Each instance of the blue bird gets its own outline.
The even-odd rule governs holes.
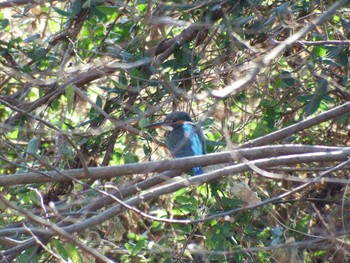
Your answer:
[[[193,123],[189,115],[185,112],[180,111],[176,111],[166,116],[167,117],[163,121],[155,123],[145,126],[145,128],[156,128],[163,127],[166,131],[166,144],[173,157],[177,158],[193,156],[202,155],[206,153],[203,133],[200,127]],[[193,175],[198,175],[203,173],[203,167],[193,167]]]

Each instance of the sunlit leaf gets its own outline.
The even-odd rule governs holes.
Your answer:
[[[70,84],[69,84],[65,86],[65,93],[67,101],[67,109],[69,113],[71,113],[74,105],[74,94],[75,96],[74,86]]]
[[[314,48],[312,52],[312,57],[315,59],[319,59],[321,57],[327,56],[326,55],[328,51],[328,49],[322,46],[318,46],[314,47]]]
[[[99,11],[106,15],[111,15],[115,13],[118,13],[120,8],[120,6],[96,6],[95,8]]]
[[[9,24],[9,20],[7,19],[2,19],[4,20],[0,20],[0,30],[4,30]]]
[[[68,257],[66,250],[64,246],[61,242],[62,241],[60,241],[56,239],[52,239],[50,243],[52,244],[52,248],[60,254],[63,258],[67,259]]]
[[[132,255],[137,255],[141,250],[144,246],[145,245],[145,241],[146,240],[143,239],[139,240],[132,250]]]
[[[83,263],[83,259],[82,258],[79,250],[77,246],[69,243],[65,247],[67,255],[72,261],[72,262],[77,263]]]

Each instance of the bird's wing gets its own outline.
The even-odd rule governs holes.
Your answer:
[[[201,128],[198,124],[194,125],[196,126],[196,132],[197,132],[199,136],[199,140],[200,139],[203,146],[203,154],[206,154],[206,147],[204,134]]]
[[[186,123],[189,124],[193,126],[194,133],[195,132],[198,136],[198,138],[200,142],[203,147],[202,146],[203,150],[202,148],[203,151],[202,154],[206,154],[206,150],[205,139],[203,132],[200,126],[197,124],[190,122]]]

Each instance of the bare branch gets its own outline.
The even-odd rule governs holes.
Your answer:
[[[23,173],[19,173],[11,175],[4,175],[0,176],[0,185],[6,186],[13,185],[44,182],[60,182],[71,181],[73,177],[75,180],[88,179],[98,179],[109,178],[134,174],[143,174],[181,169],[188,172],[192,167],[201,166],[207,166],[217,164],[233,162],[232,157],[230,152],[222,152],[199,156],[152,162],[138,163],[106,167],[93,167],[88,169],[89,173],[88,177],[83,169],[79,169],[67,170],[58,172],[54,171],[50,172],[45,172],[41,171],[40,173],[33,172]],[[269,146],[246,149],[242,149],[236,150],[238,153],[248,159],[256,159],[266,157],[278,156],[290,154],[317,153],[327,151],[327,152],[340,150],[339,151],[347,152],[350,151],[350,147],[337,147],[315,146],[289,145],[281,145],[277,146]],[[42,173],[46,173],[45,177]]]

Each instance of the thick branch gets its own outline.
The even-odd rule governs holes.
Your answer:
[[[73,179],[77,180],[86,179],[102,179],[135,174],[145,174],[155,172],[161,172],[171,170],[180,170],[189,171],[192,167],[201,166],[207,166],[217,164],[232,162],[232,156],[230,152],[222,152],[199,156],[183,158],[170,160],[151,162],[138,163],[107,167],[95,167],[89,168],[89,176],[87,177],[83,169],[78,169],[66,170],[59,172],[45,172],[46,176],[44,176],[42,171],[39,173],[34,172],[20,173],[0,176],[0,185],[6,186],[22,184],[52,182],[61,182],[70,181]],[[272,157],[290,154],[315,153],[319,152],[340,150],[341,151],[350,151],[350,147],[336,147],[314,146],[290,145],[282,145],[278,146],[271,146],[259,147],[248,149],[241,149],[234,151],[248,159],[256,159],[266,157]]]
[[[0,3],[0,10],[1,8],[16,7],[20,5],[33,4],[35,4],[36,1],[32,0],[14,0],[10,1],[7,1]]]
[[[250,170],[249,164],[236,164],[231,166],[220,169],[200,175],[192,177],[188,179],[184,179],[174,182],[170,182],[157,188],[151,189],[139,195],[133,197],[125,201],[124,203],[130,206],[136,206],[153,198],[162,195],[171,193],[190,185],[199,185],[208,182],[215,181],[225,176],[245,172]],[[325,162],[345,162],[338,166],[340,168],[349,162],[350,148],[345,148],[336,150],[315,153],[297,154],[278,157],[267,158],[251,161],[250,164],[253,164],[261,168],[266,168],[279,165],[287,165],[316,162],[320,161]],[[117,204],[98,215],[66,227],[61,228],[69,233],[70,233],[83,231],[91,226],[99,224],[110,218],[119,214],[125,210],[124,206]],[[0,229],[0,236],[7,236],[17,234],[25,234],[27,230],[23,228],[17,228]],[[159,217],[159,221],[163,221],[186,224],[193,223],[193,220],[180,220],[160,219]],[[39,235],[44,233],[40,228],[31,228],[32,232]],[[46,230],[45,236],[54,234],[53,230]],[[318,181],[314,178],[305,184],[314,183]],[[337,167],[330,169],[335,171],[338,167]],[[321,174],[330,173],[328,171]],[[197,220],[203,222],[204,220]]]

